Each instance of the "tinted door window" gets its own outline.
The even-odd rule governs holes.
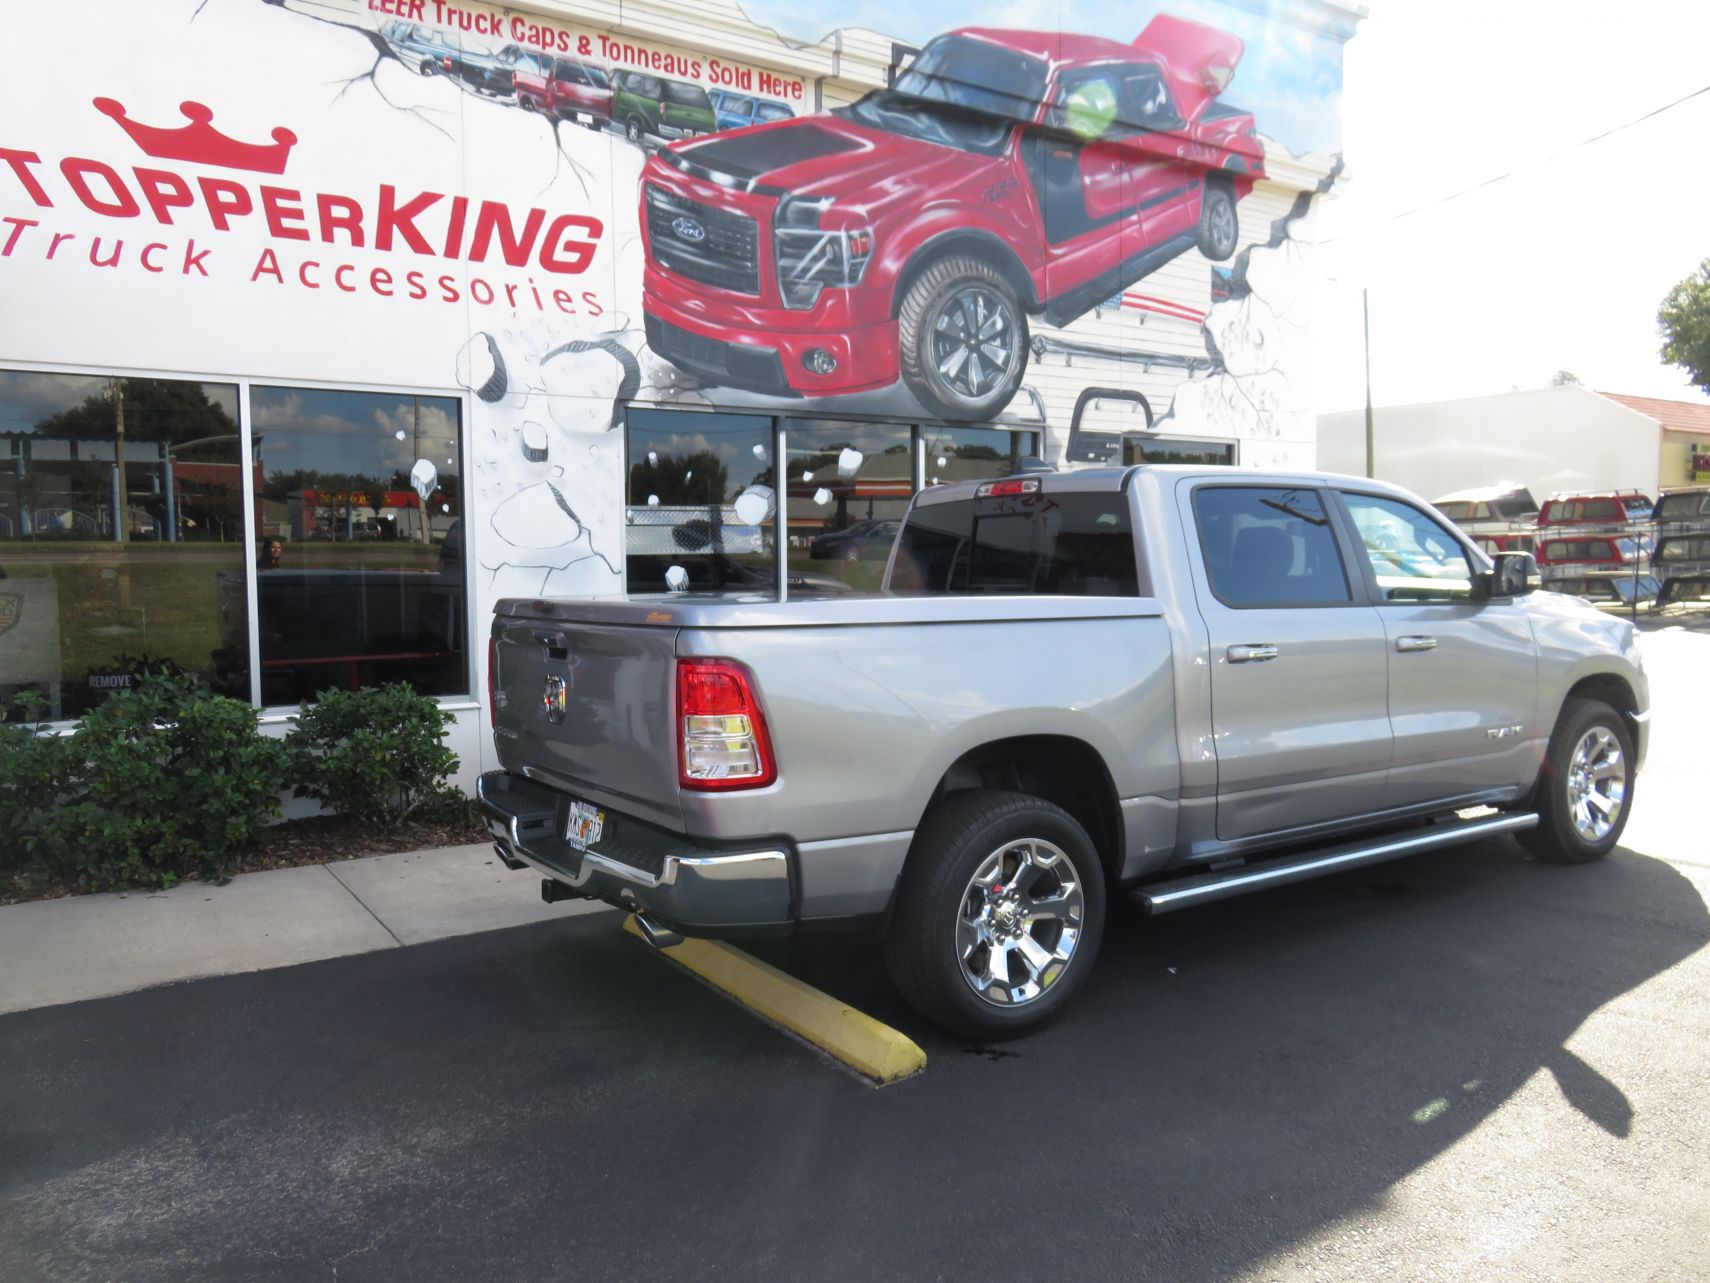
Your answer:
[[[1196,490],[1193,501],[1207,573],[1214,594],[1226,605],[1241,608],[1272,606],[1327,606],[1351,603],[1352,595],[1326,511],[1316,490],[1292,488],[1206,486]]]

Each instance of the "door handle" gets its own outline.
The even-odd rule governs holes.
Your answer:
[[[1279,655],[1278,647],[1273,644],[1236,644],[1228,647],[1226,651],[1226,658],[1229,663],[1262,662],[1274,659]]]
[[[1428,651],[1436,648],[1438,644],[1437,637],[1424,635],[1400,636],[1396,642],[1396,650],[1405,653]]]

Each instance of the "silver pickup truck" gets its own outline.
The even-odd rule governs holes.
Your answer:
[[[1579,863],[1607,854],[1624,829],[1645,747],[1649,698],[1634,629],[1577,599],[1536,591],[1536,567],[1525,553],[1488,558],[1425,503],[1392,485],[1334,475],[1146,467],[1026,474],[920,492],[895,539],[881,594],[789,600],[671,595],[605,603],[510,599],[499,604],[490,641],[498,770],[480,779],[480,801],[505,863],[543,872],[547,899],[586,896],[634,910],[654,938],[852,925],[877,930],[898,990],[927,1016],[969,1037],[996,1038],[1031,1028],[1064,1006],[1094,963],[1111,893],[1133,894],[1154,914],[1498,833],[1514,833],[1538,858]]]

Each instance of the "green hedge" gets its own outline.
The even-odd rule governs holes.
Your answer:
[[[318,799],[331,812],[383,827],[426,814],[466,815],[468,802],[447,784],[459,761],[443,742],[451,718],[432,700],[401,684],[357,692],[330,691],[300,709],[298,722],[282,741],[265,737],[251,705],[216,694],[197,677],[155,672],[87,712],[69,735],[56,734],[41,722],[42,707],[23,702],[23,721],[0,721],[0,875],[35,881],[67,880],[88,891],[167,886],[187,875],[222,881],[278,815],[283,791]]]

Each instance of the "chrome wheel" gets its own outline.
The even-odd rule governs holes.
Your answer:
[[[1040,839],[1023,838],[1000,847],[981,862],[962,895],[955,935],[955,947],[963,979],[979,998],[996,1006],[1017,1007],[1035,1001],[1062,977],[1080,943],[1085,906],[1082,886],[1070,859],[1061,848]]]
[[[1627,774],[1620,741],[1612,731],[1602,726],[1592,726],[1580,739],[1570,759],[1567,784],[1567,797],[1571,819],[1580,838],[1588,842],[1598,842],[1605,838],[1618,822],[1625,802]]]
[[[968,285],[946,299],[933,326],[932,359],[941,382],[959,396],[976,402],[996,391],[1005,381],[1015,360],[1017,331],[1010,305],[994,291],[981,285]]]

